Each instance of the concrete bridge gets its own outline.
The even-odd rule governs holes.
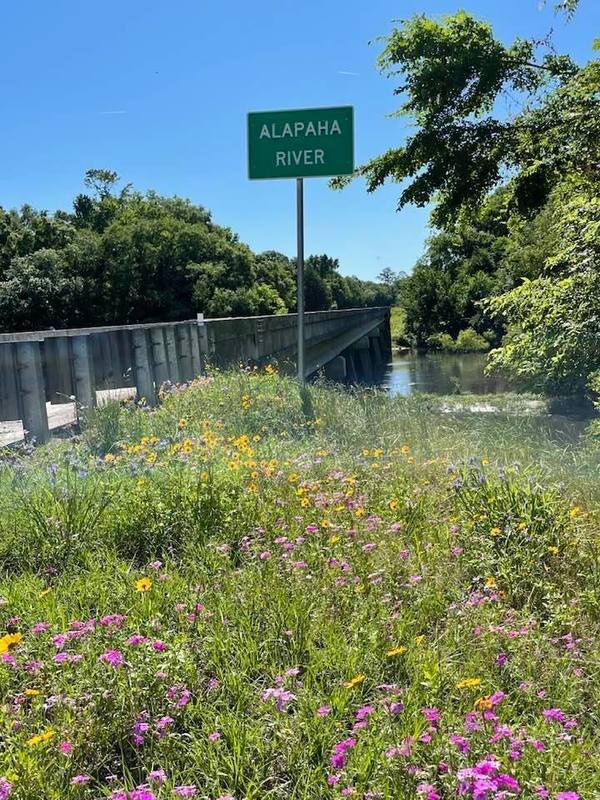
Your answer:
[[[207,365],[259,364],[276,361],[283,371],[293,373],[297,352],[296,314],[276,316],[198,320],[168,323],[0,334],[0,445],[30,437],[39,442],[47,441],[51,430],[77,420],[78,410],[95,405],[107,396],[136,396],[154,406],[161,384],[187,382],[203,373]],[[305,313],[306,378],[322,371],[327,378],[339,382],[372,382],[385,367],[391,352],[389,308],[372,308]]]

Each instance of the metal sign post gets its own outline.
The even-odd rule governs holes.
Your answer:
[[[297,325],[298,342],[297,375],[301,385],[305,384],[304,287],[304,212],[303,177],[327,177],[351,174],[354,168],[354,118],[352,106],[339,107],[255,112],[248,114],[248,170],[250,179],[296,178],[297,214]]]
[[[297,374],[300,384],[304,386],[305,378],[305,355],[304,318],[304,209],[303,186],[303,178],[300,177],[296,179],[297,191],[297,331],[298,341]]]

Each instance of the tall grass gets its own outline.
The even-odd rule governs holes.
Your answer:
[[[426,398],[389,398],[375,390],[340,390],[317,384],[302,397],[294,381],[258,370],[218,373],[167,394],[158,410],[114,405],[97,410],[79,439],[24,453],[6,452],[0,471],[0,697],[0,798],[149,800],[193,795],[198,798],[270,799],[455,797],[482,799],[576,794],[591,800],[598,793],[598,643],[599,606],[597,449],[556,432],[544,418],[440,413],[439,402]]]

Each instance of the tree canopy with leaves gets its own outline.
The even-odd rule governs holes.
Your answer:
[[[418,15],[401,23],[385,38],[378,64],[383,73],[397,82],[394,93],[403,99],[397,114],[410,118],[414,127],[404,142],[361,166],[355,174],[365,177],[368,191],[373,191],[388,180],[401,184],[398,207],[433,204],[432,222],[436,230],[414,272],[400,283],[400,300],[407,310],[407,328],[418,344],[441,332],[451,336],[468,326],[506,338],[491,355],[492,365],[527,387],[555,392],[584,391],[593,373],[600,369],[600,322],[594,308],[600,307],[597,276],[600,272],[600,64],[597,58],[582,66],[554,51],[550,40],[539,42],[519,39],[507,44],[496,38],[490,25],[462,11],[439,20]],[[576,12],[577,0],[565,0],[554,7],[569,18]],[[549,304],[560,311],[548,314]],[[577,359],[572,352],[577,346],[581,351]],[[342,186],[348,178],[333,183]]]
[[[86,192],[75,197],[72,213],[60,211],[52,214],[25,206],[20,212],[0,210],[0,329],[6,331],[189,319],[201,310],[209,317],[284,313],[295,309],[295,261],[277,252],[254,253],[232,230],[214,223],[208,210],[177,197],[163,197],[153,192],[141,194],[128,185],[120,189],[120,177],[112,170],[94,169],[87,172],[84,181]],[[311,310],[390,303],[394,293],[382,285],[374,292],[372,283],[340,275],[335,260],[321,255],[317,272],[320,289],[309,297]],[[308,259],[309,290],[313,261]]]

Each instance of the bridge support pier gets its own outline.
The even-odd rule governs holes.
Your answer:
[[[346,358],[340,355],[331,361],[325,366],[324,370],[326,378],[337,383],[345,383],[347,379],[347,369]]]

